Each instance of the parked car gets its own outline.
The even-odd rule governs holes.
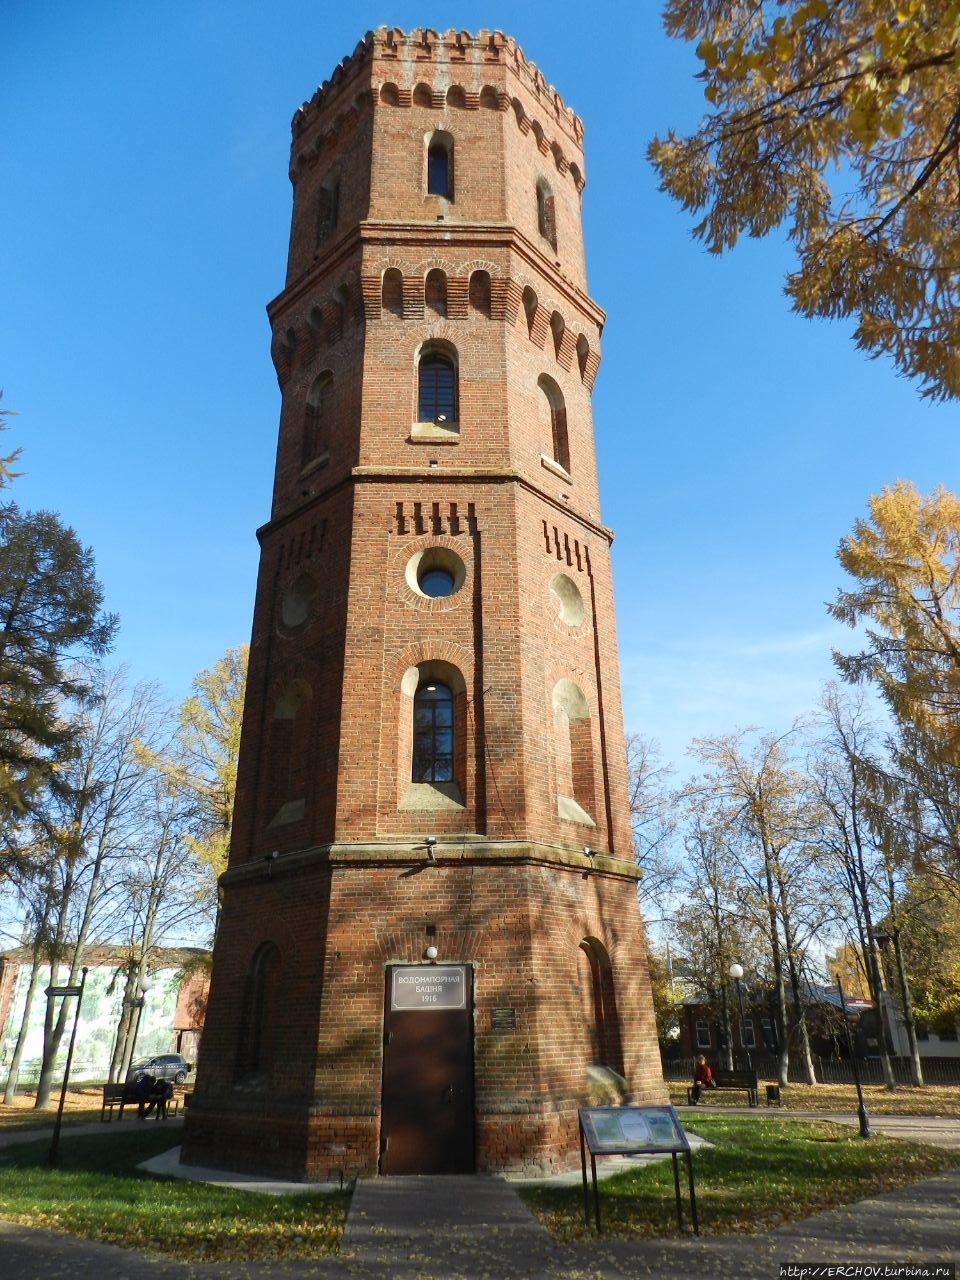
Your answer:
[[[139,1060],[131,1065],[126,1076],[127,1083],[134,1084],[143,1076],[148,1074],[158,1079],[169,1080],[181,1085],[186,1079],[188,1073],[192,1068],[180,1054],[167,1054]]]

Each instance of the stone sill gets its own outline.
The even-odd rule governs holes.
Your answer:
[[[540,462],[543,467],[569,484],[573,483],[572,478],[569,472],[553,459],[544,454],[540,454]]]
[[[596,823],[584,809],[572,797],[558,796],[558,813],[560,818],[565,821],[593,828],[597,827]]]
[[[443,445],[456,445],[460,443],[459,427],[457,423],[442,425],[431,423],[417,423],[412,426],[408,439],[408,443],[425,443]]]
[[[305,478],[314,472],[322,468],[326,467],[330,459],[330,455],[328,451],[326,453],[319,455],[306,465],[302,469],[299,474],[300,479]]]
[[[465,807],[460,790],[456,783],[415,783],[411,782],[408,786],[400,805],[400,811],[463,811]]]

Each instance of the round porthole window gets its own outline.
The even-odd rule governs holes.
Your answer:
[[[301,574],[288,588],[284,594],[281,604],[281,621],[285,627],[292,629],[305,625],[310,616],[312,607],[319,589],[318,581],[311,574]]]
[[[413,555],[406,565],[405,576],[408,587],[421,597],[428,599],[439,599],[451,596],[460,590],[466,578],[466,568],[461,558],[447,547],[429,547]]]
[[[571,627],[578,627],[583,623],[585,615],[584,603],[580,591],[572,579],[561,573],[557,573],[551,580],[549,589],[554,599],[555,604],[559,606],[559,615],[562,622]]]

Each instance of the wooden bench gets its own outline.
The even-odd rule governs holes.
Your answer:
[[[124,1106],[131,1103],[135,1104],[137,1100],[133,1091],[129,1086],[122,1084],[104,1084],[100,1122],[112,1121],[114,1108],[119,1108],[119,1118],[122,1120]]]
[[[100,1118],[101,1122],[112,1121],[114,1108],[118,1108],[118,1118],[122,1120],[124,1105],[139,1107],[141,1099],[134,1086],[121,1084],[104,1084],[103,1089],[103,1097]],[[179,1110],[179,1098],[175,1092],[167,1101],[165,1118],[177,1115]],[[153,1116],[161,1119],[160,1110],[153,1098],[147,1097],[146,1102],[154,1101]]]
[[[756,1072],[744,1069],[738,1070],[726,1070],[718,1069],[713,1072],[713,1084],[716,1089],[729,1090],[746,1090],[749,1106],[758,1107],[758,1078]],[[693,1105],[693,1085],[687,1088],[688,1105]],[[701,1098],[705,1097],[712,1091],[706,1087],[701,1094]]]

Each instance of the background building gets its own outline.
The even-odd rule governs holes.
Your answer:
[[[178,1052],[195,1065],[204,1018],[208,980],[207,971],[196,963],[209,953],[191,948],[155,948],[148,969],[150,983],[137,1032],[136,1055],[140,1057],[161,1053]],[[104,1081],[107,1077],[122,1009],[128,957],[124,949],[107,946],[88,947],[84,963],[89,965],[70,1079],[77,1081]],[[0,953],[0,1080],[5,1080],[22,1023],[32,964],[32,949],[23,947]],[[51,982],[48,965],[41,967],[32,1004],[18,1085],[24,1089],[36,1084],[40,1071],[46,998],[43,991]],[[69,1034],[63,1038],[57,1060],[56,1078],[60,1080],[68,1049]],[[59,965],[56,982],[65,983],[69,975],[69,964]]]
[[[598,1081],[619,1096],[662,1096],[663,1090],[635,886],[609,556],[611,534],[600,519],[590,401],[604,315],[587,294],[580,211],[584,172],[582,123],[506,35],[381,29],[367,36],[293,119],[294,203],[286,288],[268,308],[282,405],[271,521],[264,526],[232,841],[201,1064],[186,1126],[184,1160],[310,1178],[341,1172],[436,1172],[569,1163],[577,1153],[576,1107]]]

